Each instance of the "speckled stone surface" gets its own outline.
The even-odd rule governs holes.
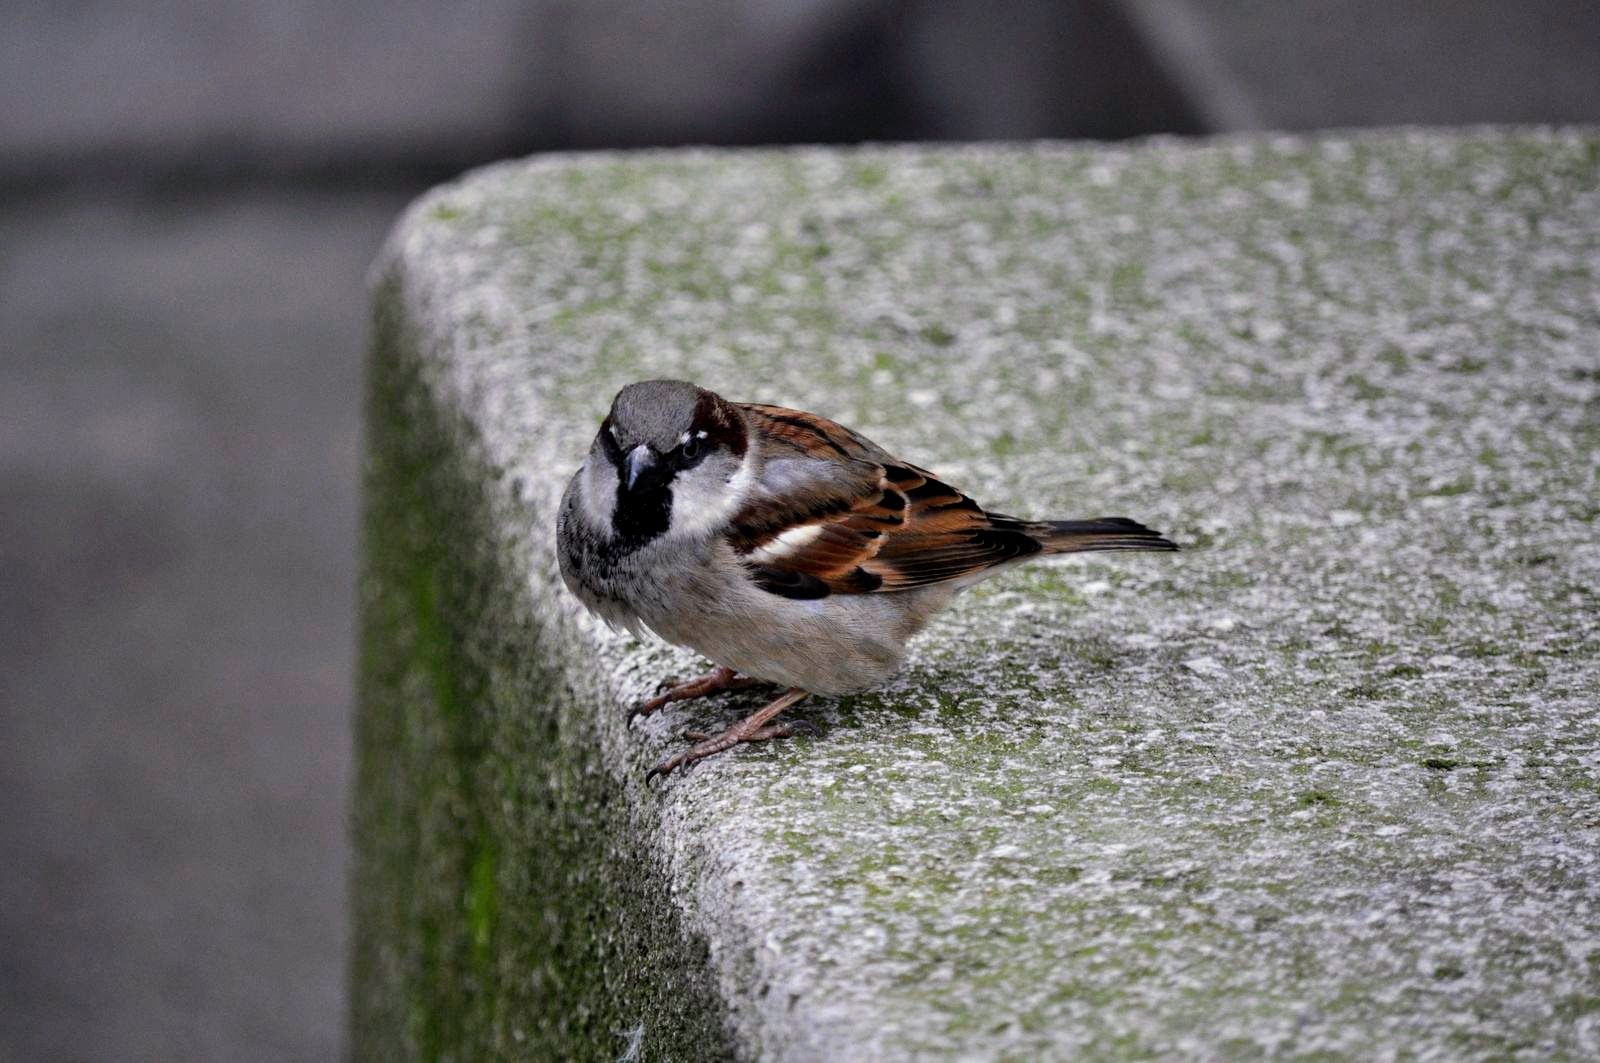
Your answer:
[[[357,1056],[844,1059],[1005,1059],[1149,1057],[1594,1058],[1600,1046],[1600,147],[1592,134],[1479,132],[1128,145],[653,154],[552,158],[494,166],[429,194],[398,225],[376,283],[359,763],[353,1023]],[[642,776],[689,728],[713,729],[760,703],[753,692],[670,709],[630,729],[622,709],[701,661],[603,629],[561,587],[552,553],[556,502],[616,387],[657,374],[687,377],[732,397],[796,404],[835,417],[1005,511],[1039,518],[1126,514],[1172,534],[1179,556],[1085,557],[1015,570],[964,596],[920,639],[901,678],[876,693],[801,705],[821,734],[734,752],[651,791]]]

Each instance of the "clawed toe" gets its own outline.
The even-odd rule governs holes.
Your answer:
[[[627,715],[627,722],[631,723],[636,718],[653,714],[670,703],[712,695],[726,691],[743,689],[761,683],[756,679],[739,676],[730,668],[719,666],[707,675],[685,681],[672,680],[664,684],[662,692],[630,709]]]
[[[665,759],[650,769],[646,776],[647,783],[659,776],[664,777],[681,768],[687,770],[699,762],[737,745],[788,737],[796,733],[797,727],[788,723],[770,723],[771,719],[806,696],[806,691],[791,689],[762,709],[719,735],[709,736],[701,732],[689,731],[684,733],[685,738],[696,743],[690,748]],[[801,722],[799,728],[809,728],[811,725]]]
[[[678,757],[665,759],[653,767],[646,773],[645,780],[647,785],[653,782],[656,777],[664,777],[672,772],[678,766]]]
[[[664,707],[671,700],[665,695],[659,695],[633,706],[626,716],[627,722],[631,724],[634,719],[650,715]]]

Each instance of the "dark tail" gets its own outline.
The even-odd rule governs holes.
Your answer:
[[[1150,529],[1130,519],[1118,517],[1106,517],[1089,520],[1040,522],[1038,538],[1048,554],[1093,551],[1176,551],[1177,545]]]

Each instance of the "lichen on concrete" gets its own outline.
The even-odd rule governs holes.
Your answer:
[[[659,153],[556,157],[493,166],[428,195],[397,226],[377,286],[357,828],[354,1042],[365,1056],[834,1059],[1321,1055],[1387,1058],[1593,1057],[1600,1049],[1600,144],[1587,133],[1482,131],[1133,145]],[[701,662],[601,628],[561,589],[552,554],[554,505],[615,389],[660,374],[691,378],[734,398],[792,403],[833,416],[1007,512],[1052,517],[1128,514],[1170,533],[1188,549],[1176,557],[1078,558],[1015,570],[963,596],[917,644],[903,675],[882,690],[800,707],[821,734],[725,755],[652,792],[642,774],[687,728],[720,724],[756,704],[753,693],[673,709],[629,729],[621,707]]]

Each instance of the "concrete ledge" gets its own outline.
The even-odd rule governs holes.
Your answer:
[[[491,167],[423,198],[398,225],[378,279],[371,381],[352,999],[358,1058],[995,1059],[1289,1055],[1453,1058],[1600,1053],[1600,306],[1600,142],[1586,134],[1485,132],[1118,146],[675,154],[550,158]],[[653,374],[689,377],[733,397],[793,403],[833,415],[1005,510],[1043,517],[1125,512],[1175,535],[1185,555],[1033,565],[968,593],[920,642],[902,679],[882,691],[802,708],[823,734],[722,757],[652,793],[641,780],[682,729],[732,719],[750,695],[670,711],[629,730],[621,709],[698,661],[599,628],[560,587],[552,551],[555,503],[616,387]]]

